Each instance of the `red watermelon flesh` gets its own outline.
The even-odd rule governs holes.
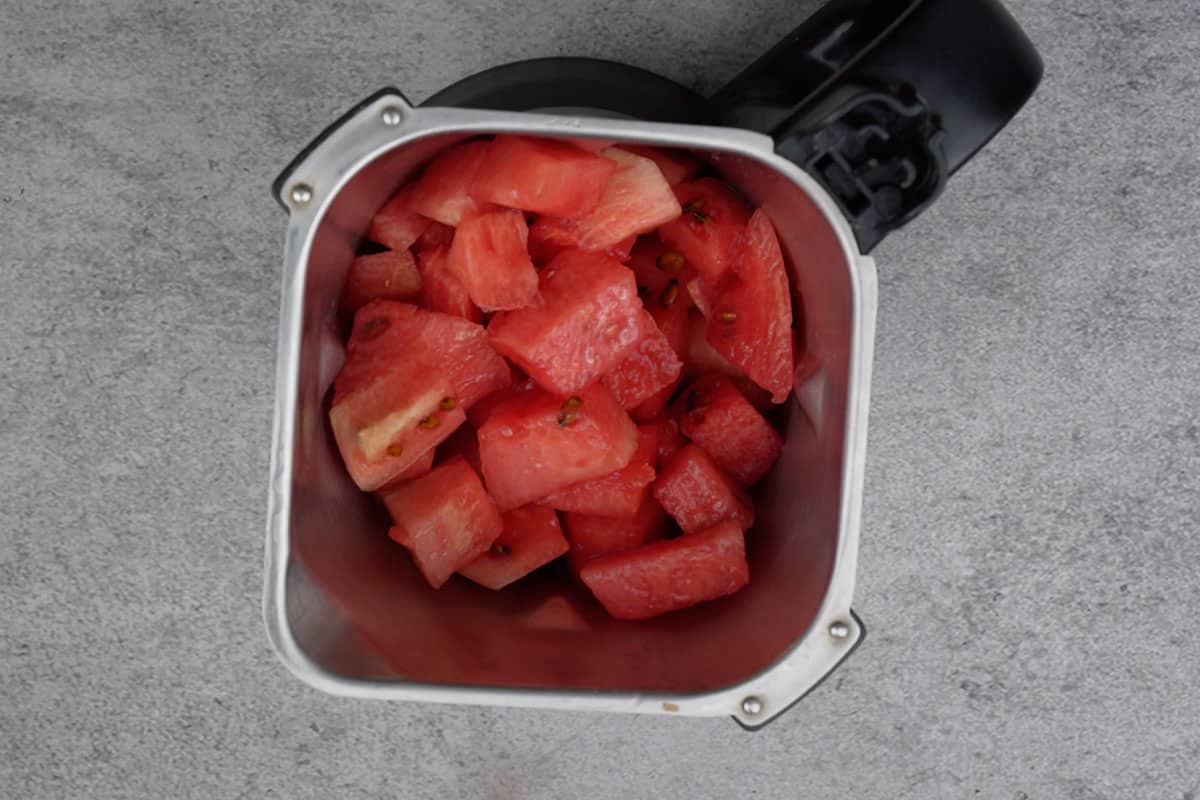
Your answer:
[[[416,242],[431,224],[431,220],[417,213],[412,207],[412,192],[409,187],[398,192],[382,207],[377,211],[368,229],[367,238],[396,251],[404,251]]]
[[[689,313],[680,303],[667,308],[658,307],[651,309],[650,313],[681,364],[686,357]],[[675,379],[634,408],[631,414],[636,421],[648,421],[656,418],[669,401],[679,383],[678,374]]]
[[[685,151],[677,148],[661,148],[644,145],[621,145],[622,149],[637,155],[653,160],[668,183],[673,187],[698,175],[703,165],[699,160]]]
[[[610,389],[624,408],[633,409],[666,390],[668,395],[681,373],[682,363],[672,345],[649,312],[643,310],[639,317],[640,335],[637,344],[625,358],[602,378],[602,382]],[[643,418],[652,418],[655,412]]]
[[[691,534],[705,529],[725,520],[733,519],[744,529],[752,526],[754,519],[754,507],[750,499],[712,460],[702,449],[692,443],[679,451],[666,466],[661,469],[652,489],[654,496],[663,507],[678,523],[685,533]]]
[[[415,300],[421,296],[422,280],[413,257],[407,249],[364,255],[354,258],[348,271],[341,299],[341,307],[347,311],[354,311],[374,299]]]
[[[456,228],[463,218],[487,210],[489,206],[475,200],[470,193],[475,177],[487,154],[491,142],[478,140],[455,145],[439,155],[426,166],[421,176],[411,187],[411,208],[423,216]]]
[[[685,389],[680,399],[679,419],[682,433],[706,451],[720,468],[744,487],[754,484],[774,465],[782,449],[782,437],[726,376],[713,373],[693,383]]]
[[[499,590],[567,553],[570,547],[563,534],[556,511],[546,506],[530,505],[503,514],[504,529],[486,552],[459,570],[461,575],[487,588]]]
[[[493,346],[547,390],[564,397],[582,390],[622,361],[636,345],[642,332],[640,316],[641,310],[632,273],[609,256],[570,250],[563,253],[544,269],[541,278],[541,305],[498,314],[491,320],[488,330]]]
[[[448,263],[450,248],[447,244],[420,251],[417,260],[423,286],[422,294],[425,307],[430,310],[458,316],[475,323],[483,323],[483,313],[471,300],[466,288],[450,270]],[[446,228],[452,232],[453,228]]]
[[[677,539],[652,543],[631,551],[597,558],[587,563],[580,571],[580,577],[608,612],[617,619],[641,620],[733,594],[749,583],[749,568],[745,555],[743,530],[735,523],[729,522]]]
[[[449,461],[456,457],[462,457],[475,470],[477,474],[482,475],[482,467],[479,455],[479,449],[476,431],[469,425],[462,425],[449,437],[439,445],[436,451],[436,463],[441,464]]]
[[[640,295],[648,309],[681,305],[687,307],[693,304],[687,285],[694,277],[694,273],[687,265],[683,256],[667,248],[654,236],[639,237],[627,264],[634,271]]]
[[[422,477],[384,493],[382,498],[396,524],[390,535],[409,549],[418,568],[432,587],[439,588],[452,575],[484,554],[502,532],[504,523],[492,499],[484,489],[477,475],[463,458],[455,458]]]
[[[539,238],[567,242],[586,251],[603,251],[611,249],[630,237],[649,232],[680,215],[680,206],[668,183],[653,161],[616,148],[610,148],[600,154],[618,163],[617,171],[608,182],[599,205],[584,217],[573,219],[545,216],[538,219],[533,226]],[[548,227],[549,232],[537,231]]]
[[[477,428],[482,426],[492,411],[514,398],[537,389],[536,384],[531,379],[522,376],[516,370],[512,370],[512,381],[509,386],[488,395],[477,402],[468,410],[468,421]]]
[[[535,221],[530,228],[528,246],[530,255],[535,264],[547,264],[564,251],[576,247],[577,243],[576,237],[564,228],[556,225]],[[627,262],[638,239],[638,236],[632,236],[600,251],[623,263]],[[538,220],[552,219],[543,217]]]
[[[455,229],[450,226],[431,220],[429,225],[412,246],[413,251],[417,253],[433,248],[447,246],[452,242]]]
[[[747,228],[734,275],[727,276],[709,317],[707,338],[713,347],[757,384],[771,393],[773,402],[784,403],[794,386],[794,340],[792,306],[785,263],[774,228],[766,214],[760,210],[755,212]]]
[[[538,275],[530,258],[527,247],[528,230],[523,213],[515,210],[502,210],[475,215],[464,219],[457,228],[448,258],[448,268],[461,282],[475,304],[485,311],[516,309],[534,304],[538,296]]]
[[[478,429],[480,455],[488,487],[503,512],[539,500],[570,485],[604,476],[629,464],[637,448],[638,432],[632,421],[607,390],[598,384],[577,395],[564,399],[541,390],[525,393],[495,408]]]
[[[632,517],[648,495],[648,488],[655,478],[655,466],[657,455],[657,425],[644,425],[638,427],[638,444],[634,456],[626,466],[602,477],[572,485],[547,496],[542,502],[561,511],[615,517]]]
[[[385,492],[390,488],[425,475],[433,469],[437,448],[429,449],[411,466],[396,476],[387,486],[383,487],[380,491]],[[469,431],[468,426],[459,426],[455,432],[450,438],[457,436],[459,432]]]
[[[626,518],[574,513],[564,514],[564,523],[571,546],[570,562],[576,572],[591,559],[633,549],[665,536],[669,527],[669,518],[653,497],[647,495],[632,517]]]
[[[612,160],[583,150],[566,142],[528,137],[502,135],[495,138],[476,176],[471,194],[478,200],[528,212],[571,218],[585,216],[599,204],[607,183],[618,167]]]
[[[688,443],[681,432],[678,422],[670,417],[661,417],[657,422],[659,429],[658,435],[657,466],[665,465]]]
[[[743,232],[751,216],[750,208],[724,183],[709,177],[692,182],[685,182],[675,187],[676,195],[684,211],[679,218],[659,229],[658,236],[667,247],[681,255],[699,279],[690,293],[699,305],[702,301],[698,294],[710,293],[715,286],[735,265]]]

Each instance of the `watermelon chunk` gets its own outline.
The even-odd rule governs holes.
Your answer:
[[[485,553],[458,571],[461,575],[490,589],[499,590],[568,552],[569,546],[563,534],[556,512],[551,508],[539,505],[529,505],[503,514],[504,529]]]
[[[693,304],[687,285],[694,277],[694,271],[688,267],[683,256],[665,247],[656,237],[646,236],[638,239],[627,265],[634,270],[640,295],[648,310],[657,307],[672,307],[678,304],[688,307]]]
[[[686,356],[689,312],[681,303],[667,308],[655,307],[649,312],[677,358],[681,363]],[[669,401],[679,383],[678,376],[657,392],[653,394],[631,411],[631,416],[638,421],[648,421],[657,417]]]
[[[443,245],[420,251],[417,258],[423,286],[422,294],[425,306],[430,310],[458,316],[475,323],[482,323],[483,315],[479,308],[472,302],[466,288],[449,269],[449,245]],[[454,229],[446,227],[452,234]]]
[[[706,451],[723,471],[744,487],[754,484],[773,466],[781,453],[783,438],[733,384],[727,377],[714,373],[689,385],[680,399],[680,426],[683,434]]]
[[[455,230],[453,227],[431,220],[429,225],[412,246],[412,250],[417,253],[437,247],[447,246],[452,242]]]
[[[575,484],[547,496],[542,502],[562,511],[614,517],[632,517],[647,498],[649,485],[654,481],[657,456],[657,425],[638,426],[638,445],[633,457],[625,467],[599,478]]]
[[[587,251],[606,251],[629,237],[646,233],[678,217],[681,212],[680,205],[666,180],[653,161],[617,148],[610,148],[600,154],[618,163],[618,169],[609,181],[598,206],[584,217],[573,219],[546,216],[538,218],[533,227],[539,240],[549,239],[566,242]]]
[[[468,421],[477,428],[481,427],[494,410],[514,398],[538,388],[531,378],[521,377],[517,371],[513,370],[513,378],[510,385],[485,397],[473,405],[468,411]]]
[[[478,200],[524,211],[563,217],[580,217],[589,213],[599,204],[607,182],[618,167],[613,160],[587,152],[566,142],[520,136],[502,136],[495,137],[476,176],[471,194]]]
[[[735,273],[724,280],[709,319],[707,338],[714,348],[760,386],[771,393],[773,402],[784,403],[794,386],[794,341],[792,307],[786,269],[774,227],[765,213],[760,210],[755,212],[747,226]]]
[[[426,453],[450,435],[466,419],[462,408],[446,409],[447,399],[454,397],[454,388],[449,378],[420,355],[394,354],[367,359],[351,356],[336,380],[342,387],[336,391],[330,414],[331,428],[348,472],[359,488],[369,492],[394,481],[422,459]]]
[[[335,382],[336,397],[351,390],[362,374],[370,374],[380,368],[379,363],[390,365],[410,358],[436,364],[449,380],[452,390],[448,395],[447,407],[465,409],[492,392],[507,386],[512,378],[510,368],[491,346],[484,328],[459,317],[420,309],[412,305],[388,301],[374,301],[358,311],[348,346],[347,363]]]
[[[387,486],[383,487],[380,491],[387,491],[389,488],[425,475],[433,469],[437,447],[425,451],[423,455],[408,468],[396,476]],[[467,426],[460,426],[447,441],[462,432],[470,430]],[[443,442],[439,447],[445,446]]]
[[[488,330],[493,345],[544,388],[561,396],[577,393],[621,362],[636,345],[641,335],[641,310],[632,273],[610,256],[570,250],[563,253],[544,269],[541,278],[542,303],[538,306],[498,314],[491,320]]]
[[[629,464],[637,448],[637,429],[609,392],[596,384],[575,397],[564,399],[540,390],[533,390],[516,397],[494,409],[478,430],[481,462],[489,490],[503,512],[533,502],[573,484],[604,476]]]
[[[535,303],[538,291],[538,275],[530,258],[527,247],[528,230],[523,214],[515,210],[503,210],[468,217],[458,225],[449,254],[448,267],[467,290],[472,301],[483,310],[488,311],[520,308]]]
[[[637,549],[592,560],[581,569],[580,577],[608,612],[618,619],[641,620],[733,594],[749,583],[749,569],[745,555],[743,530],[735,523],[728,522],[682,538],[649,544]]]
[[[657,422],[659,429],[658,434],[657,465],[661,466],[669,462],[687,443],[681,432],[679,424],[675,419],[668,417],[662,417]]]
[[[688,535],[730,519],[734,520],[744,529],[751,527],[754,520],[754,507],[749,497],[728,478],[703,450],[694,444],[689,444],[679,451],[666,466],[661,469],[652,489],[655,498]]]
[[[422,289],[422,280],[413,257],[408,250],[398,250],[359,256],[352,261],[344,286],[340,304],[344,310],[353,312],[373,299],[414,300],[420,297]]]
[[[474,471],[463,458],[455,458],[424,476],[382,494],[382,498],[396,524],[389,535],[409,549],[419,570],[434,588],[440,588],[450,576],[482,555],[502,533],[505,523]]]
[[[577,241],[575,236],[563,228],[535,222],[530,228],[528,246],[531,257],[536,264],[548,264],[562,252],[577,247]],[[632,251],[638,239],[637,235],[630,237],[600,251],[624,263],[630,259]]]
[[[574,513],[564,514],[564,522],[571,548],[570,557],[571,565],[576,572],[591,559],[633,549],[666,536],[670,521],[662,508],[653,497],[647,496],[632,517],[626,518]]]
[[[603,376],[602,380],[625,409],[633,409],[650,399],[660,395],[665,390],[668,397],[680,374],[683,365],[674,348],[651,314],[643,310],[639,316],[640,337],[636,345],[624,360]],[[661,408],[660,403],[657,409],[643,415],[643,419],[653,418]]]
[[[458,144],[446,150],[427,165],[419,179],[411,186],[410,203],[412,209],[423,216],[452,227],[457,227],[463,218],[480,212],[490,207],[475,200],[470,193],[475,177],[487,154],[491,142],[479,140]]]
[[[708,339],[709,321],[701,314],[693,311],[689,316],[688,339],[685,359],[684,380],[691,380],[711,372],[718,372],[734,378],[745,378],[745,373],[733,364],[724,356],[715,349]]]
[[[412,191],[407,188],[398,192],[382,207],[377,211],[368,229],[367,238],[396,251],[404,251],[416,242],[431,224],[431,220],[417,213],[412,206]]]
[[[706,178],[691,182],[685,182],[675,187],[676,197],[684,210],[682,216],[659,229],[658,236],[667,247],[680,254],[702,280],[702,285],[714,286],[730,270],[734,268],[742,235],[751,215],[749,207],[725,184],[715,179]]]
[[[668,183],[673,187],[698,175],[703,165],[699,160],[684,150],[676,148],[662,148],[643,145],[631,145],[627,144],[620,147],[625,150],[634,154],[653,160]]]

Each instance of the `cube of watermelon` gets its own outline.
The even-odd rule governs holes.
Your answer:
[[[512,381],[509,386],[488,395],[477,402],[468,410],[468,421],[476,428],[481,427],[494,410],[514,398],[537,389],[537,385],[531,379],[524,377],[516,370],[512,370]]]
[[[627,265],[634,270],[640,296],[648,309],[659,307],[668,308],[679,304],[689,308],[693,303],[687,287],[696,273],[687,265],[683,256],[667,248],[654,236],[639,237]]]
[[[680,362],[686,357],[689,312],[681,303],[667,308],[655,307],[649,312]],[[679,375],[675,379],[653,394],[632,410],[631,415],[637,421],[647,421],[655,419],[666,405],[679,384]]]
[[[598,206],[587,215],[579,218],[540,217],[533,226],[538,238],[568,242],[586,251],[606,251],[629,237],[646,233],[678,217],[681,212],[680,205],[666,180],[653,161],[617,148],[610,148],[600,154],[618,163],[618,169],[608,182]]]
[[[745,487],[755,484],[774,464],[782,451],[783,438],[733,384],[727,377],[715,372],[689,385],[678,402],[681,432],[706,451],[721,469]]]
[[[490,589],[499,590],[567,553],[570,547],[563,534],[556,511],[546,506],[530,505],[503,514],[504,527],[502,532],[485,553],[458,571],[461,575]]]
[[[599,204],[607,183],[617,169],[615,161],[585,151],[567,142],[529,137],[501,135],[494,139],[476,177],[471,193],[477,200],[534,213],[573,218],[586,215]]]
[[[571,549],[569,558],[573,569],[578,572],[581,567],[593,558],[627,551],[663,537],[668,532],[669,518],[655,499],[647,495],[632,517],[625,518],[575,513],[564,514],[564,523]]]
[[[341,298],[341,309],[352,312],[374,299],[403,300],[417,300],[422,294],[422,280],[413,257],[408,250],[388,251],[355,257],[348,271]]]
[[[362,372],[371,373],[380,361],[389,364],[409,358],[422,359],[436,365],[448,377],[453,388],[445,404],[449,408],[468,408],[484,396],[507,386],[512,378],[510,368],[491,346],[484,328],[459,317],[421,309],[413,305],[388,301],[374,301],[358,311],[348,346],[347,363],[334,386],[338,395],[350,389]]]
[[[774,403],[784,403],[794,386],[794,340],[792,306],[786,267],[773,225],[763,211],[757,210],[747,226],[739,254],[735,274],[724,279],[709,319],[707,338],[714,348],[760,386],[770,392]]]
[[[449,269],[463,284],[475,304],[485,311],[517,309],[534,304],[538,297],[538,275],[527,249],[528,230],[523,214],[516,210],[501,210],[464,218],[457,228],[448,259]]]
[[[602,380],[625,409],[633,409],[650,399],[660,395],[665,390],[668,396],[680,375],[683,365],[674,348],[651,314],[643,310],[639,316],[640,339],[630,353],[617,365],[603,376]],[[642,415],[643,420],[653,418],[661,408],[660,403],[657,409]]]
[[[658,236],[665,245],[682,256],[686,262],[707,285],[713,286],[735,265],[740,240],[751,215],[750,207],[727,185],[715,179],[705,178],[692,182],[685,182],[675,187],[676,196],[683,209],[683,215],[658,230]]]
[[[454,236],[455,229],[442,223],[430,220],[430,224],[418,238],[412,246],[412,250],[418,254],[426,250],[450,245]]]
[[[623,144],[622,149],[637,155],[653,160],[669,184],[673,187],[685,181],[691,180],[699,174],[703,166],[701,162],[685,150],[677,148],[664,148],[641,145]]]
[[[661,466],[667,463],[688,443],[681,432],[679,424],[675,419],[668,417],[663,417],[658,420],[658,445],[656,466]]]
[[[366,365],[358,365],[351,359],[336,380],[341,381],[348,370],[356,371],[349,389],[344,388],[336,397],[330,413],[332,431],[348,472],[360,489],[371,491],[396,480],[466,420],[462,408],[445,409],[446,399],[454,396],[454,389],[448,377],[425,359],[396,353],[392,358],[378,358]]]
[[[657,458],[657,425],[638,426],[638,443],[634,456],[626,466],[607,475],[572,485],[547,496],[542,502],[561,511],[615,517],[632,517],[643,503],[648,494],[648,488],[656,476],[655,466]]]
[[[727,522],[685,537],[649,544],[637,549],[592,560],[581,569],[580,577],[608,612],[617,619],[641,620],[733,594],[749,583],[749,569],[745,554],[743,530],[735,523]]]
[[[398,192],[382,207],[377,211],[367,231],[367,238],[396,251],[405,251],[426,231],[432,221],[416,212],[412,204],[412,191],[407,188]]]
[[[564,399],[541,390],[534,390],[516,397],[494,409],[478,430],[481,461],[488,488],[503,512],[539,500],[570,485],[606,475],[629,464],[637,448],[637,429],[606,388],[595,384],[580,394]]]
[[[450,226],[457,227],[463,218],[487,210],[491,207],[474,199],[470,193],[475,177],[487,154],[490,142],[482,139],[458,144],[446,150],[427,165],[418,180],[411,185],[410,203],[412,209],[423,216]]]
[[[458,316],[475,323],[482,323],[483,315],[479,308],[472,302],[466,288],[450,270],[448,264],[450,248],[448,244],[420,251],[417,260],[423,286],[422,293],[425,307],[430,310]],[[446,228],[452,232],[453,228]]]
[[[504,523],[493,501],[484,489],[477,475],[463,458],[455,458],[422,477],[384,493],[382,498],[396,524],[389,535],[409,549],[419,570],[434,588],[440,588],[451,575],[474,561],[488,549],[503,531]]]
[[[570,250],[563,253],[544,269],[541,278],[541,302],[539,306],[497,314],[490,322],[488,332],[493,345],[544,388],[561,396],[579,392],[621,362],[636,345],[642,333],[640,311],[632,272],[609,256]]]
[[[751,527],[754,520],[754,506],[750,499],[712,460],[703,450],[694,444],[689,444],[679,451],[666,466],[661,469],[652,489],[654,496],[663,507],[678,523],[685,533],[690,534],[703,530],[726,520],[734,520],[744,529]]]

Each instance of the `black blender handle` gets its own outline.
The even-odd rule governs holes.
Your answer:
[[[767,132],[776,140],[776,150],[808,171],[831,193],[849,219],[864,253],[926,208],[939,195],[947,179],[1009,122],[1038,87],[1044,67],[1031,42],[998,0],[833,0],[711,98],[711,108],[719,123]]]

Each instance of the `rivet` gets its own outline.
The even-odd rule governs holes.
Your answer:
[[[763,703],[757,696],[750,696],[742,700],[741,706],[743,713],[749,716],[756,716],[762,713],[763,709]]]
[[[305,205],[312,199],[313,195],[311,187],[306,184],[301,183],[293,186],[290,192],[290,198],[295,205]]]
[[[403,120],[403,112],[398,107],[392,106],[388,106],[383,109],[380,114],[380,118],[384,125],[391,127],[399,125]]]
[[[850,636],[851,630],[848,624],[841,620],[830,623],[828,630],[830,636],[835,639],[840,640],[844,640]]]

